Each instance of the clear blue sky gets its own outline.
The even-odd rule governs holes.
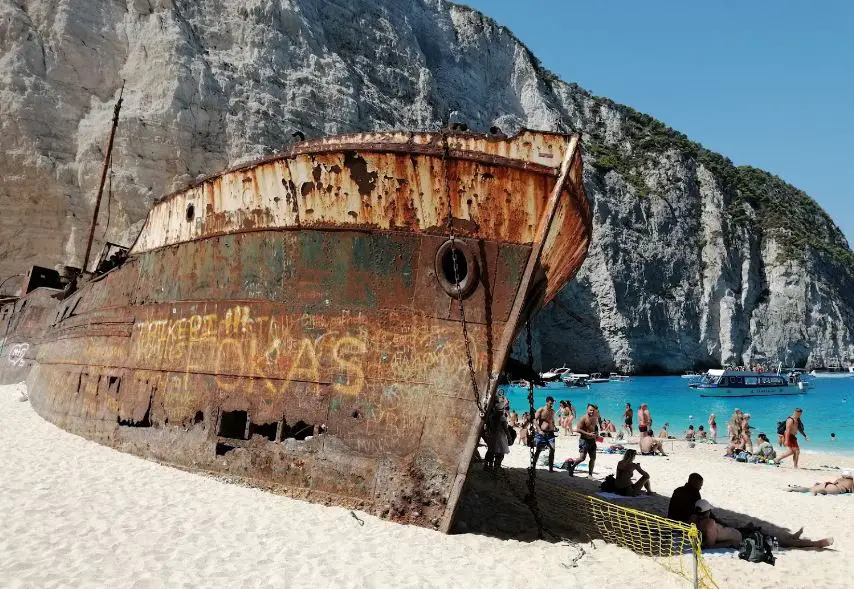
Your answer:
[[[479,10],[514,32],[555,74],[592,92],[649,114],[736,163],[766,169],[808,193],[830,214],[854,247],[854,2],[766,0],[670,1],[611,0],[606,2],[563,0],[470,0],[462,2]]]

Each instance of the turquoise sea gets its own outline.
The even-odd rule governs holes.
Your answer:
[[[670,424],[669,433],[680,436],[690,424],[704,425],[708,431],[708,415],[715,412],[718,426],[718,442],[726,438],[726,424],[734,409],[739,408],[750,413],[754,436],[763,431],[776,445],[776,423],[790,415],[796,406],[805,410],[802,417],[809,440],[799,439],[803,452],[823,451],[854,456],[854,379],[817,379],[814,388],[800,395],[738,398],[701,398],[696,391],[688,387],[689,380],[675,377],[632,377],[626,382],[613,382],[592,384],[589,389],[572,388],[560,383],[550,383],[545,387],[535,387],[536,407],[542,406],[549,394],[556,399],[555,408],[561,399],[571,401],[579,417],[588,402],[597,404],[603,417],[614,421],[618,428],[622,426],[625,403],[630,402],[635,413],[634,422],[635,431],[637,426],[636,408],[643,402],[648,403],[656,433],[665,422]],[[504,384],[503,388],[513,409],[521,412],[527,409],[527,388]],[[836,433],[837,441],[832,443],[830,435]]]

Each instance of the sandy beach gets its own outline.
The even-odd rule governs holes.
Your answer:
[[[473,471],[476,492],[466,499],[459,515],[463,532],[451,535],[390,523],[359,512],[307,503],[126,455],[65,432],[40,418],[23,398],[24,385],[0,386],[0,427],[6,434],[0,483],[0,587],[50,587],[445,587],[458,584],[470,587],[567,586],[611,586],[637,582],[658,588],[687,587],[687,583],[655,562],[600,541],[575,543],[502,539],[501,534],[480,534],[476,516],[502,504],[492,499],[489,475]],[[719,587],[843,587],[854,577],[853,546],[848,528],[854,511],[854,497],[821,497],[785,492],[787,484],[805,484],[837,477],[836,467],[854,466],[854,459],[824,454],[804,454],[801,470],[735,463],[721,457],[723,447],[674,445],[670,457],[641,457],[640,462],[651,474],[655,498],[625,500],[627,505],[660,513],[670,494],[693,470],[705,475],[704,495],[726,520],[745,520],[792,529],[804,526],[804,537],[834,536],[836,542],[830,551],[792,550],[779,552],[776,566],[743,562],[731,554],[706,559]],[[565,472],[539,472],[542,479],[586,491],[599,485],[582,476],[570,479]],[[527,449],[516,445],[504,464],[520,473],[528,458]],[[619,456],[599,455],[596,466],[597,480],[612,472]],[[559,439],[557,462],[575,454],[577,437]],[[494,479],[495,494],[505,493],[500,479]]]

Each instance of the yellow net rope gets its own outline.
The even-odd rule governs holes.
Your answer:
[[[666,569],[684,578],[692,584],[705,589],[718,589],[702,555],[700,534],[696,527],[650,513],[617,505],[601,499],[570,490],[564,486],[539,480],[537,484],[537,499],[544,521],[562,521],[574,530],[591,539],[597,538],[651,558]],[[566,522],[567,513],[571,513],[571,522]]]

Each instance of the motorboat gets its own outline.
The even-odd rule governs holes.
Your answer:
[[[608,380],[611,382],[624,382],[629,381],[629,376],[615,373],[613,373],[609,376]]]
[[[609,378],[605,377],[602,377],[601,373],[592,373],[587,380],[588,383],[592,384],[609,382]]]
[[[571,372],[571,369],[565,366],[545,372],[540,374],[541,379],[545,381],[550,382],[554,381],[561,380],[563,376]]]
[[[589,380],[592,376],[590,374],[578,373],[573,373],[571,372],[561,377],[561,379],[568,387],[589,388]]]
[[[809,374],[815,378],[828,379],[854,378],[854,364],[849,363],[847,367],[837,358],[825,367],[813,369]]]

